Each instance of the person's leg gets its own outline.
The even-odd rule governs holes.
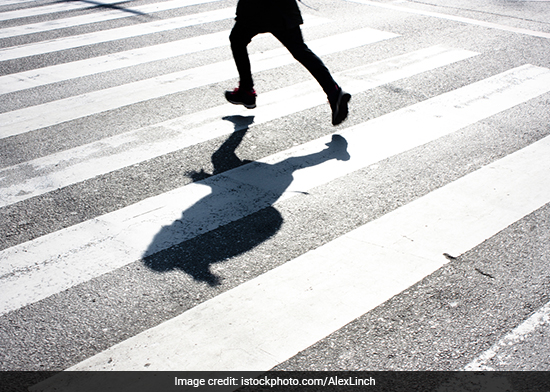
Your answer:
[[[251,67],[247,49],[247,45],[251,42],[251,40],[258,32],[248,28],[241,23],[237,22],[232,30],[230,37],[231,48],[240,79],[239,87],[231,91],[225,91],[225,98],[231,103],[239,105],[243,105],[247,108],[252,109],[256,107],[256,94],[253,88],[253,81],[251,71]]]
[[[251,67],[247,47],[253,37],[258,34],[255,31],[248,28],[241,23],[237,22],[234,26],[229,37],[230,39],[231,48],[240,79],[240,88],[247,90],[253,90],[253,81],[251,71]]]
[[[337,125],[346,119],[348,112],[348,103],[351,97],[349,93],[344,92],[333,79],[329,71],[320,58],[311,51],[304,42],[300,27],[298,26],[292,29],[271,31],[271,33],[286,47],[296,60],[300,62],[313,76],[321,86],[326,94],[330,104],[332,112],[332,121],[333,125]]]
[[[320,58],[312,52],[304,42],[300,27],[298,26],[294,28],[286,30],[276,30],[271,32],[289,51],[297,61],[301,63],[312,75],[319,83],[327,95],[329,97],[337,91],[337,84],[332,77],[329,71]]]

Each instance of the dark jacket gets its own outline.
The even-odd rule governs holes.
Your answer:
[[[237,5],[236,18],[237,22],[245,24],[250,27],[266,32],[274,30],[290,29],[302,24],[303,20],[296,0],[239,0]]]

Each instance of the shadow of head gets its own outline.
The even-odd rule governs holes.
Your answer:
[[[248,216],[219,228],[147,257],[143,261],[146,266],[157,272],[165,272],[175,270],[180,270],[191,276],[195,281],[204,282],[212,286],[220,285],[220,278],[209,270],[212,265],[246,253],[267,240],[277,233],[282,225],[283,220],[281,215],[275,208],[270,206]]]

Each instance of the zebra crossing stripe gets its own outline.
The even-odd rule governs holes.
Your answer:
[[[73,36],[59,38],[0,49],[0,61],[12,60],[25,57],[38,55],[90,45],[103,43],[123,39],[135,37],[187,27],[212,22],[233,18],[235,15],[235,8],[226,8],[217,10],[193,14],[184,16],[117,28]]]
[[[181,8],[189,6],[216,2],[221,0],[173,0],[164,2],[132,7],[127,10],[123,9],[106,11],[99,13],[75,16],[62,19],[5,28],[0,30],[0,38],[6,38],[29,34],[38,33],[71,27],[76,27],[84,25],[135,16],[141,16],[147,18],[155,18],[155,16],[148,14]]]
[[[499,365],[499,371],[502,365],[506,366],[507,356],[516,351],[517,347],[524,341],[526,337],[535,333],[542,335],[544,334],[544,329],[548,330],[550,323],[550,302],[544,305],[527,319],[502,338],[490,348],[482,353],[471,362],[465,366],[464,370],[469,371],[496,371],[492,366]],[[534,371],[539,369],[530,369]]]
[[[197,306],[177,317],[141,333],[74,366],[68,370],[142,370],[147,365],[147,370],[226,371],[267,371],[396,295],[447,263],[443,254],[447,252],[464,252],[536,209],[550,201],[550,159],[550,136],[540,141],[470,174],[308,253]]]
[[[229,30],[198,36],[142,48],[129,50],[92,58],[35,69],[18,73],[0,76],[0,94],[5,94],[54,83],[111,71],[118,69],[171,58],[228,45]],[[329,19],[312,16],[304,15],[305,27],[311,27],[330,22]],[[269,36],[261,35],[257,40],[264,39]]]
[[[397,11],[425,16],[434,17],[482,27],[515,33],[544,38],[550,38],[550,33],[503,25],[486,21],[462,17],[456,15],[452,15],[403,7],[388,3],[384,3],[367,0],[347,0],[347,1],[378,7],[389,9],[395,11]]]
[[[199,112],[108,138],[0,170],[0,206],[7,205],[109,172],[233,132],[236,125],[222,118],[229,114],[247,116],[251,112],[228,104]],[[336,80],[344,80],[352,89],[356,93],[474,56],[473,52],[449,48],[442,46],[435,46],[335,74]],[[260,95],[258,99],[259,106],[254,112],[254,122],[250,127],[287,115],[319,105],[326,104],[326,98],[314,80]]]
[[[83,3],[79,2],[75,3],[69,2],[65,2],[61,3],[58,3],[36,7],[17,10],[0,12],[0,21],[5,21],[22,18],[38,16],[53,13],[77,10],[93,8],[93,6],[88,3]],[[118,3],[120,0],[102,0],[102,4],[110,5]]]
[[[127,51],[51,66],[8,75],[0,76],[0,94],[5,94],[54,83],[92,75],[141,64],[170,58],[227,45],[229,31],[222,32],[205,35]]]
[[[0,6],[3,6],[15,4],[19,4],[31,2],[35,2],[37,0],[0,0]]]
[[[294,165],[304,161],[291,158],[313,154],[317,156],[328,140],[323,138],[295,148],[140,202],[119,210],[16,246],[0,252],[0,313],[6,313],[138,260],[144,255],[154,253],[241,218],[271,205],[282,196],[273,189],[274,184],[283,181],[290,183],[283,199],[325,183],[383,159],[431,141],[545,93],[550,90],[550,70],[533,66],[523,66],[389,114],[343,131],[341,135],[348,141],[351,158],[347,161],[335,161],[328,150],[324,152],[323,163],[303,169]],[[526,184],[524,188],[530,199],[520,198],[519,206],[511,212],[532,210],[534,205],[549,201],[547,179],[534,178],[534,185]],[[458,254],[476,245],[477,237],[470,239],[456,235],[462,240],[455,245],[446,240],[443,252]],[[542,158],[536,169],[521,169],[535,176],[547,177],[548,160]],[[519,219],[520,217],[499,211],[497,215],[503,219]],[[462,215],[456,220],[467,222],[478,215]],[[534,147],[526,150],[535,154],[548,154]],[[428,248],[422,246],[420,254],[423,258]],[[503,198],[512,201],[507,192],[502,192]],[[494,229],[495,225],[484,224],[480,226]],[[470,233],[480,233],[469,227]]]
[[[148,100],[222,81],[238,76],[233,60],[229,60],[207,65],[106,89],[0,114],[0,123],[4,124],[4,128],[0,133],[0,138],[12,136],[45,127]],[[364,28],[312,41],[307,45],[320,56],[339,52],[395,37],[398,35],[368,28]],[[295,61],[285,48],[279,48],[250,56],[256,72],[282,67]]]

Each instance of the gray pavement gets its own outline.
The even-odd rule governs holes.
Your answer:
[[[429,1],[381,1],[305,0],[304,15],[328,21],[303,27],[307,43],[367,27],[396,36],[321,56],[330,70],[344,78],[349,70],[437,46],[472,52],[470,57],[403,76],[353,94],[348,121],[334,129],[326,103],[303,108],[276,106],[261,113],[260,100],[276,90],[313,80],[296,62],[254,72],[260,108],[246,112],[225,105],[222,92],[237,85],[227,41],[206,49],[101,72],[72,78],[55,66],[227,31],[234,25],[231,17],[91,44],[0,61],[0,76],[22,77],[24,72],[49,73],[62,80],[1,95],[0,121],[4,121],[0,150],[2,200],[26,179],[46,191],[27,197],[22,190],[0,208],[0,240],[2,271],[0,291],[10,291],[12,279],[35,273],[23,291],[38,293],[36,299],[17,307],[6,302],[0,321],[0,370],[61,371],[77,364],[237,288],[386,215],[544,139],[550,134],[550,84],[537,86],[541,92],[459,129],[332,178],[327,165],[325,183],[311,173],[312,187],[292,171],[295,187],[283,188],[277,196],[255,196],[250,188],[232,188],[228,179],[240,165],[243,172],[255,162],[270,162],[317,152],[317,140],[363,128],[371,151],[387,149],[369,130],[373,122],[399,129],[401,135],[422,133],[422,124],[389,122],[396,113],[526,65],[550,69],[550,1]],[[472,370],[549,370],[550,237],[549,200],[461,254],[449,254],[443,265],[414,284],[286,358],[279,358],[273,370],[295,371]],[[131,247],[114,250],[108,242],[118,226],[122,232],[141,233],[122,222],[111,223],[105,216],[119,213],[129,219],[167,207],[156,200],[175,193],[168,205],[194,184],[199,193],[203,184],[218,184],[225,192],[206,207],[204,223],[190,239],[169,238],[147,257],[134,256],[132,247],[150,249],[151,241],[136,239]],[[139,15],[127,11],[156,2],[142,0],[120,4],[131,16],[0,38],[0,57],[10,49],[46,42],[53,47],[76,37],[108,31],[115,38],[122,27],[139,26],[235,7],[236,1],[216,1]],[[83,8],[24,17],[24,12],[60,3],[43,0],[31,3],[0,4],[0,14],[21,11],[22,17],[3,20],[1,30],[102,15],[107,8],[83,4]],[[41,297],[37,287],[53,286],[41,272],[73,253],[82,265],[120,262],[94,275],[85,267],[75,282]],[[260,37],[252,43],[250,53],[259,56],[281,47],[275,39]],[[191,142],[150,152],[177,133],[188,134]],[[215,63],[227,69],[227,79],[213,79]],[[71,240],[92,237],[87,246],[71,248]],[[146,223],[177,228],[181,208],[174,221]],[[499,390],[525,390],[507,379]],[[86,248],[101,256],[100,261],[76,252]],[[228,149],[223,167],[212,156]],[[451,380],[437,390],[462,390]],[[289,102],[300,102],[302,91],[287,94]],[[161,78],[190,71],[178,80],[161,82]],[[241,201],[216,210],[229,196]],[[44,261],[39,257],[46,248],[56,256]],[[133,159],[116,167],[127,150]],[[136,130],[144,131],[134,139],[123,139]],[[56,275],[73,276],[69,266]],[[411,255],[403,254],[399,262],[406,266]],[[182,204],[196,200],[184,193]],[[67,174],[76,160],[82,164]],[[99,142],[93,153],[85,148]],[[36,115],[36,126],[26,120]]]

